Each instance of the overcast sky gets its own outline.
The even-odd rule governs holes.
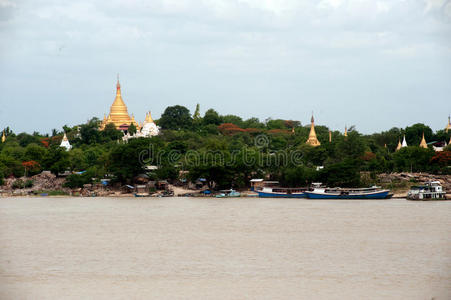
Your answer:
[[[94,116],[101,118],[108,112],[115,95],[116,74],[120,74],[124,101],[137,120],[142,121],[149,109],[157,119],[168,105],[186,105],[193,113],[196,103],[200,103],[202,112],[212,107],[222,114],[236,114],[246,118],[254,116],[263,120],[268,117],[299,120],[306,125],[313,110],[317,123],[342,131],[345,125],[356,125],[357,130],[368,133],[406,126],[419,122],[428,124],[435,130],[444,128],[451,109],[451,0],[328,0],[316,1],[294,0],[160,0],[58,1],[42,0],[24,1],[0,0],[0,128],[9,126],[16,132],[48,132],[65,124],[76,125]]]

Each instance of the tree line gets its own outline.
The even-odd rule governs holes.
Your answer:
[[[65,125],[61,131],[54,129],[51,134],[27,133],[16,134],[9,128],[5,128],[6,141],[0,144],[0,185],[5,177],[31,176],[47,169],[56,175],[68,170],[82,173],[68,176],[67,183],[68,187],[76,187],[106,177],[110,178],[113,182],[132,183],[136,176],[143,173],[156,180],[164,179],[172,181],[183,179],[194,181],[204,177],[212,188],[247,187],[251,178],[268,178],[279,181],[286,186],[305,186],[314,181],[319,181],[332,186],[359,186],[368,182],[361,182],[361,172],[368,172],[374,179],[378,173],[387,172],[406,171],[450,174],[451,149],[449,145],[443,152],[435,152],[430,145],[427,149],[418,147],[423,133],[427,141],[449,141],[451,135],[443,129],[435,132],[428,126],[420,123],[403,128],[393,128],[387,131],[367,135],[359,133],[354,127],[350,128],[346,137],[340,131],[330,131],[332,142],[329,142],[329,128],[319,125],[315,127],[321,146],[313,147],[305,144],[310,130],[310,124],[303,125],[297,120],[267,119],[263,122],[256,118],[243,119],[235,115],[222,115],[210,108],[202,117],[198,105],[193,114],[185,106],[175,105],[166,108],[160,119],[155,121],[162,131],[156,137],[131,139],[127,142],[122,142],[123,133],[110,124],[101,132],[98,128],[101,120],[94,118],[86,123],[71,127]],[[59,146],[64,132],[73,147],[69,152]],[[395,152],[398,140],[405,135],[409,146]],[[149,171],[148,165],[158,166]],[[129,131],[135,132],[133,125]]]

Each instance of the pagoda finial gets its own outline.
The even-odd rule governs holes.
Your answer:
[[[450,115],[448,117],[448,123],[445,129],[445,132],[448,133],[448,132],[451,128],[451,124]]]
[[[403,136],[402,147],[407,147],[408,146],[406,141],[405,134]]]
[[[345,125],[345,127],[344,136],[347,137],[348,136],[347,125]]]
[[[402,147],[402,143],[401,145],[400,137],[398,140],[398,144],[396,148],[396,151],[400,150]]]
[[[314,121],[314,119],[313,110],[312,112],[311,122],[313,125]]]
[[[427,144],[425,140],[424,133],[424,132],[423,130],[422,139],[419,146],[426,149],[427,147],[428,149]]]
[[[1,139],[2,143],[4,143],[6,139],[5,130],[3,130],[3,134]]]
[[[119,76],[119,72],[117,75],[117,92],[120,93],[120,87]]]
[[[332,142],[332,133],[330,129],[329,132],[329,142]]]
[[[314,125],[314,120],[313,113],[312,111],[311,126],[309,136],[307,141],[305,142],[308,144],[315,147],[320,145],[321,144],[317,138]]]

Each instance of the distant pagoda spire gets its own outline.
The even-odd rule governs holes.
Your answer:
[[[152,123],[154,122],[151,115],[151,111],[147,111],[149,112],[147,113],[146,114],[145,122]]]
[[[399,151],[402,147],[402,145],[400,139],[398,139],[398,144],[396,148],[396,151]]]
[[[66,149],[67,152],[69,150],[73,147],[70,144],[66,134],[65,132],[64,135],[60,145],[60,147],[62,147]]]
[[[311,122],[311,126],[309,136],[307,141],[305,142],[308,144],[314,147],[320,146],[321,144],[317,138],[314,125],[314,120],[313,111],[312,113]]]
[[[427,144],[425,140],[424,133],[423,131],[422,138],[422,139],[419,146],[426,149],[428,148],[427,145]]]
[[[1,140],[3,144],[6,140],[5,130],[3,130],[3,134]]]
[[[404,134],[402,143],[402,147],[407,147],[408,146],[406,141],[405,134]]]
[[[329,143],[333,142],[332,141],[332,133],[330,129],[329,131]]]
[[[448,123],[445,129],[445,132],[448,133],[448,132],[451,128],[451,123],[450,116],[448,116]]]
[[[345,124],[345,128],[344,135],[346,138],[348,135],[347,127]]]

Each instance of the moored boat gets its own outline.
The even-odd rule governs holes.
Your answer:
[[[412,186],[407,195],[407,199],[410,200],[430,201],[433,200],[446,200],[446,193],[443,189],[439,181],[431,181],[419,186]]]
[[[260,187],[255,189],[254,191],[258,193],[259,197],[268,198],[305,198],[306,196],[305,192],[308,188],[289,188],[273,187],[269,187],[263,186],[265,187]]]
[[[376,186],[368,188],[324,188],[322,187],[314,188],[313,191],[306,191],[305,193],[308,198],[313,199],[386,199],[391,198],[390,190],[386,189],[382,189]]]
[[[232,189],[228,190],[223,190],[219,191],[222,193],[216,195],[215,197],[217,198],[232,197],[240,197],[241,195],[241,193],[236,191]]]

